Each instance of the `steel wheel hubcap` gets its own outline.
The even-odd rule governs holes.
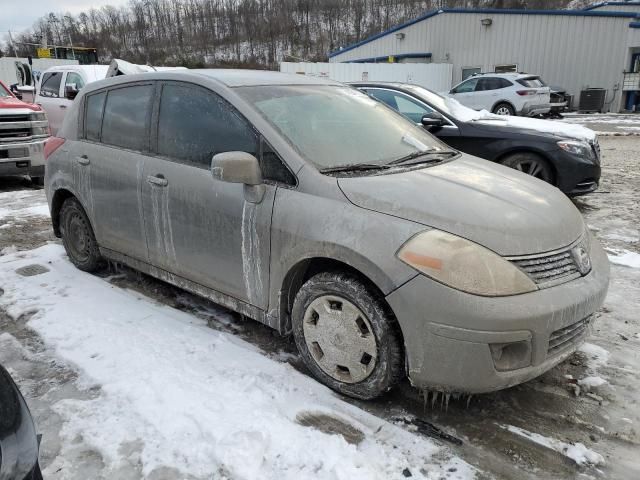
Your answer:
[[[86,234],[83,222],[82,221],[79,216],[75,215],[70,219],[68,228],[69,240],[69,245],[73,254],[78,260],[83,261],[88,257],[86,252],[87,248]]]
[[[336,380],[347,383],[357,383],[367,378],[372,372],[375,366],[377,357],[377,344],[370,322],[358,307],[344,298],[328,295],[316,298],[306,309],[303,321],[303,332],[306,345],[314,360],[322,370]]]
[[[514,165],[515,169],[540,179],[550,183],[550,178],[546,168],[539,161],[533,160],[529,160],[527,161],[521,161]]]

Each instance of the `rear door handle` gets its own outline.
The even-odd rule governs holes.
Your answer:
[[[62,105],[62,104],[58,106],[62,109],[66,109],[67,107],[67,105]]]
[[[148,176],[147,177],[147,182],[153,185],[161,186],[163,187],[168,185],[168,180],[161,175],[154,176],[150,175]]]
[[[90,163],[90,161],[87,155],[82,155],[78,157],[77,156],[77,160],[80,165],[89,165]]]

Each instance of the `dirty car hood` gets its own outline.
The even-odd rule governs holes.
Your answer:
[[[584,231],[584,223],[580,214],[570,200],[556,188],[522,173],[490,162],[466,155],[457,160],[433,167],[382,175],[339,178],[338,183],[347,198],[357,206],[402,218],[455,234],[476,242],[504,256],[540,253],[564,247],[576,240]]]

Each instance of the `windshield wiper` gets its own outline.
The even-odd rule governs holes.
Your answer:
[[[390,166],[383,164],[357,163],[359,164],[339,165],[341,166],[330,167],[324,168],[319,171],[322,173],[333,173],[337,172],[358,171],[376,170],[389,168]]]
[[[417,158],[424,157],[429,157],[414,163],[419,163],[438,162],[455,155],[459,152],[448,150],[444,151],[417,151],[399,158],[387,163],[387,165],[393,165],[404,164],[408,162]]]

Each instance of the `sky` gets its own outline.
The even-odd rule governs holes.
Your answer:
[[[98,8],[105,5],[111,5],[118,6],[127,4],[129,0],[24,0],[20,1],[16,0],[0,0],[0,7],[2,11],[2,15],[0,15],[0,39],[4,39],[10,29],[13,32],[20,32],[30,28],[37,19],[50,12],[59,13],[61,12],[66,13],[77,14],[93,7]]]

